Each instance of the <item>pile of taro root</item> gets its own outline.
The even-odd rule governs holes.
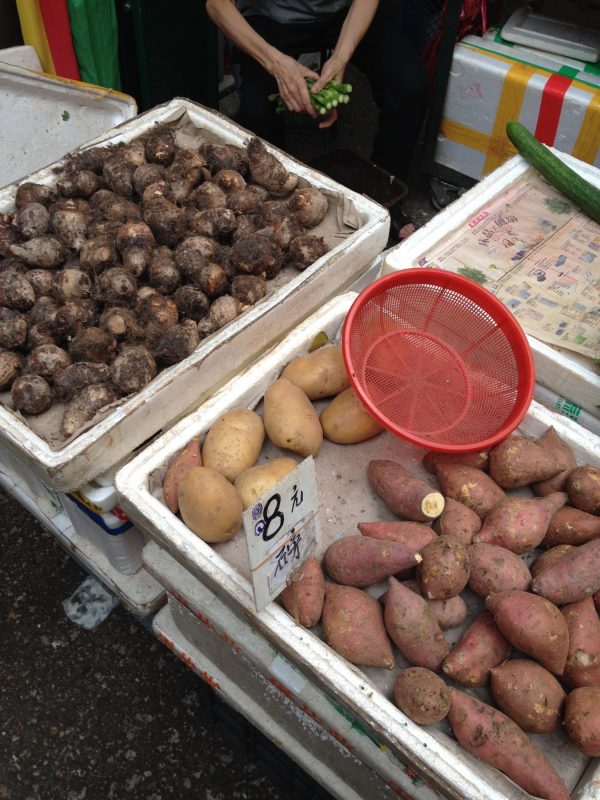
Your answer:
[[[193,149],[179,147],[170,128],[159,126],[129,142],[93,148],[69,156],[52,187],[25,181],[17,187],[14,213],[0,214],[0,391],[11,391],[12,408],[24,415],[40,415],[57,403],[65,404],[61,427],[62,439],[71,438],[104,407],[139,391],[163,369],[188,357],[203,339],[223,327],[267,294],[269,283],[285,265],[303,270],[328,251],[323,239],[309,232],[324,219],[329,202],[316,187],[298,188],[298,177],[288,172],[256,137],[245,148],[205,143]]]

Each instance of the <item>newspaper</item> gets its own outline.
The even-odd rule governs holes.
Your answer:
[[[478,211],[468,223],[449,234],[419,259],[418,265],[441,268],[462,274],[482,284],[506,304],[513,312],[526,332],[546,342],[570,349],[594,358],[600,358],[600,225],[592,220],[530,169],[522,177]]]

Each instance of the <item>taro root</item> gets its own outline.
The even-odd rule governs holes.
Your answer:
[[[148,286],[142,286],[137,289],[135,304],[136,311],[139,311],[139,307],[145,300],[148,297],[160,294],[154,287]]]
[[[123,197],[120,197],[109,192],[110,197],[106,196],[99,205],[98,210],[101,215],[107,220],[117,220],[123,222],[140,220],[142,217],[142,211],[136,203]]]
[[[267,284],[265,280],[259,276],[249,275],[239,275],[234,277],[231,283],[231,295],[243,306],[253,305],[267,295]]]
[[[131,222],[125,224],[117,231],[115,239],[116,245],[122,256],[123,265],[137,277],[141,276],[149,265],[152,258],[152,252],[155,246],[154,236],[150,228],[143,222]]]
[[[253,234],[239,238],[233,245],[230,258],[231,263],[238,272],[270,277],[276,275],[283,263],[283,255],[281,251],[272,241],[272,231],[263,230]]]
[[[208,298],[201,290],[190,285],[186,285],[177,289],[173,295],[173,299],[176,304],[179,314],[182,319],[189,319],[198,322],[208,313],[210,305]]]
[[[75,252],[79,252],[86,239],[86,235],[88,222],[88,217],[77,204],[76,201],[71,199],[58,202],[53,206],[51,216],[51,223],[53,231],[64,245]]]
[[[110,267],[116,264],[118,260],[116,248],[113,237],[105,235],[99,235],[84,242],[79,252],[80,263],[82,268],[94,274],[97,274]]]
[[[55,314],[54,325],[57,334],[62,337],[67,338],[74,336],[88,325],[93,323],[96,315],[95,305],[92,301],[84,300],[71,301],[58,308]]]
[[[197,210],[202,211],[217,208],[225,208],[227,205],[227,196],[221,187],[211,182],[205,182],[193,191],[189,196],[189,200]]]
[[[110,381],[111,373],[111,369],[107,364],[88,362],[76,362],[68,366],[55,376],[54,387],[56,398],[59,402],[67,402],[79,394],[87,386],[94,384],[106,383]]]
[[[52,388],[44,378],[38,375],[29,374],[17,377],[14,381],[11,388],[11,395],[14,409],[27,414],[36,415],[40,414],[47,410],[52,405],[54,397]]]
[[[189,276],[193,275],[197,268],[203,266],[206,261],[213,258],[218,249],[217,243],[213,240],[204,236],[188,236],[179,243],[174,252],[174,257],[176,265],[184,277],[189,280]]]
[[[87,240],[99,237],[105,237],[114,244],[116,233],[123,223],[117,219],[99,219],[93,217],[88,226],[87,233]],[[81,258],[81,250],[79,256]]]
[[[19,209],[30,203],[40,203],[47,206],[55,197],[55,191],[50,187],[44,185],[31,182],[24,182],[17,187],[15,199],[15,207]]]
[[[303,229],[298,221],[290,217],[285,217],[269,224],[268,228],[273,231],[271,240],[275,246],[284,251],[288,250],[291,243],[297,237],[302,234]]]
[[[28,270],[28,265],[20,259],[9,255],[9,256],[0,260],[0,272],[15,272],[23,275],[30,270]]]
[[[180,203],[186,200],[194,188],[204,179],[203,170],[206,164],[204,157],[197,151],[183,149],[179,149],[176,153],[173,162],[166,172],[166,179],[170,186],[176,203]]]
[[[65,197],[75,197],[88,198],[97,191],[105,186],[104,180],[94,171],[88,169],[74,170],[66,169],[57,180],[56,187],[60,194]]]
[[[328,249],[323,238],[314,236],[309,234],[305,234],[296,237],[291,241],[288,250],[287,258],[289,263],[298,270],[303,270],[312,264],[326,253]]]
[[[53,283],[52,294],[56,301],[62,305],[68,302],[89,298],[92,294],[92,282],[90,278],[86,273],[79,269],[71,268],[65,268],[56,274]]]
[[[175,302],[171,299],[159,294],[155,294],[146,298],[139,304],[138,311],[142,325],[144,326],[144,340],[150,347],[154,347],[164,332],[166,332],[170,327],[178,322],[178,311]]]
[[[104,311],[101,315],[99,321],[99,327],[106,331],[112,336],[119,341],[125,339],[131,341],[141,339],[143,334],[138,315],[133,309],[125,307],[114,306]]]
[[[118,149],[117,156],[136,167],[146,163],[145,146],[146,139],[143,135],[129,142],[121,144]]]
[[[288,207],[292,211],[303,226],[308,228],[317,226],[324,218],[328,209],[328,201],[324,194],[318,189],[314,187],[304,187],[295,190],[288,202]]]
[[[247,153],[250,173],[254,182],[262,186],[275,195],[287,195],[296,188],[298,181],[298,176],[288,171],[275,156],[268,152],[267,148],[260,139],[253,137],[247,147]]]
[[[91,171],[97,174],[101,173],[104,162],[113,154],[115,146],[111,145],[107,147],[100,147],[100,146],[89,148],[83,151],[77,152],[70,156],[66,165],[66,169],[76,172],[83,171]]]
[[[198,345],[200,340],[196,324],[193,320],[186,320],[181,323],[173,326],[166,331],[160,338],[156,346],[155,351],[156,357],[162,362],[167,365],[171,365],[181,361],[192,353]]]
[[[71,364],[71,359],[68,353],[61,348],[53,344],[44,344],[34,349],[29,355],[26,360],[26,368],[28,373],[39,375],[51,384],[54,383],[56,376]]]
[[[26,346],[30,351],[42,345],[57,344],[58,335],[53,325],[47,322],[35,323],[30,327],[27,333]]]
[[[199,269],[196,273],[193,280],[194,284],[211,299],[219,296],[225,293],[229,287],[229,282],[225,270],[220,266],[212,262],[208,262]]]
[[[136,168],[132,178],[134,187],[138,195],[142,196],[146,188],[154,183],[165,180],[166,169],[159,164],[151,163],[146,163]]]
[[[162,197],[157,197],[144,207],[143,218],[152,231],[158,244],[174,247],[182,238],[186,225],[186,212]]]
[[[13,217],[9,214],[0,214],[0,255],[8,258],[10,245],[16,242],[17,238],[17,230],[13,223]]]
[[[53,268],[62,264],[66,257],[66,251],[63,245],[58,238],[49,235],[45,235],[25,242],[19,245],[15,244],[9,246],[9,253],[22,259],[25,263],[31,267],[46,268]]]
[[[104,207],[109,205],[111,202],[115,202],[120,199],[113,191],[103,188],[94,193],[89,199],[90,210],[93,212],[102,214]]]
[[[245,189],[230,192],[227,197],[227,207],[233,211],[236,215],[249,214],[255,213],[259,210],[260,204],[255,194]]]
[[[58,307],[54,299],[48,296],[39,297],[28,313],[27,318],[29,325],[34,325],[40,323],[47,323],[54,324]]]
[[[201,340],[206,337],[218,330],[218,326],[217,321],[208,314],[198,322],[197,327],[199,338]]]
[[[202,143],[199,148],[200,153],[205,157],[209,169],[212,175],[224,169],[229,169],[234,170],[244,176],[246,175],[248,167],[248,158],[246,153],[240,148],[230,145],[218,145],[207,143]]]
[[[26,239],[33,238],[47,233],[50,225],[50,215],[46,207],[40,203],[30,203],[18,209],[15,218],[15,224],[21,236]]]
[[[20,311],[27,311],[32,308],[36,300],[34,289],[28,280],[20,273],[10,271],[0,272],[0,305]]]
[[[61,426],[62,435],[66,438],[70,438],[97,414],[102,408],[118,400],[118,394],[110,384],[92,384],[83,388],[80,393],[76,396],[66,405]]]
[[[162,199],[174,204],[176,204],[175,195],[171,186],[166,180],[160,180],[149,185],[145,188],[142,197],[142,204],[144,207],[150,205],[155,199]]]
[[[138,392],[156,376],[157,370],[154,358],[148,349],[141,345],[132,345],[124,348],[116,358],[112,365],[111,373],[112,383],[124,395]]]
[[[227,208],[216,208],[203,211],[197,211],[189,208],[186,215],[187,225],[187,229],[190,233],[210,237],[215,237],[226,236],[234,231],[237,223],[236,216],[233,211]]]
[[[133,175],[137,166],[129,161],[123,160],[120,156],[116,156],[106,161],[103,167],[102,176],[111,190],[117,194],[127,198],[132,196],[135,192],[133,184]]]
[[[96,283],[98,294],[98,299],[106,304],[123,305],[129,305],[135,300],[137,289],[137,282],[135,276],[125,268],[121,267],[113,267],[104,271],[99,277]]]
[[[255,233],[260,229],[262,222],[258,214],[245,213],[238,216],[236,228],[232,234],[232,240],[234,243],[239,239],[245,236]]]
[[[174,140],[172,132],[165,130],[160,130],[149,135],[145,144],[145,156],[148,161],[154,163],[167,167],[171,164],[174,158],[176,146]]]
[[[25,316],[16,310],[0,307],[0,347],[11,349],[22,346],[25,343],[27,335],[27,322]]]
[[[243,190],[246,186],[246,182],[242,175],[234,170],[228,169],[223,169],[214,174],[212,181],[222,189],[227,194],[234,192]]]
[[[13,382],[20,373],[22,366],[22,356],[12,351],[0,347],[0,392],[10,388]]]
[[[72,339],[69,345],[69,351],[72,361],[82,361],[100,363],[108,363],[111,359],[116,346],[115,338],[108,332],[97,327],[88,327],[78,332]]]
[[[182,280],[181,275],[177,267],[172,253],[170,249],[166,247],[161,247],[154,250],[147,275],[149,284],[161,294],[170,295],[174,293],[180,285]]]
[[[54,277],[54,273],[48,270],[38,269],[27,270],[24,277],[28,280],[32,287],[37,298],[44,296],[48,296],[51,294]]]
[[[285,218],[289,217],[291,213],[286,200],[280,198],[275,200],[269,200],[261,204],[260,208],[261,226],[266,226],[280,221]],[[301,225],[299,230],[302,230]]]
[[[240,314],[240,307],[238,301],[230,295],[223,295],[215,300],[212,304],[209,311],[208,317],[215,325],[218,330],[234,320]]]

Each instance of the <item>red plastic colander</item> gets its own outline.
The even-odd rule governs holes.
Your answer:
[[[507,436],[519,425],[531,403],[535,380],[534,364],[527,338],[513,314],[484,287],[459,275],[434,268],[411,268],[389,274],[375,281],[359,294],[345,320],[342,337],[342,348],[346,367],[355,390],[370,413],[391,432],[417,445],[442,452],[474,451],[490,447]]]

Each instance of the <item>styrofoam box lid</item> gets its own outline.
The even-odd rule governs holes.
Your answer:
[[[0,187],[21,179],[35,171],[61,158],[68,152],[137,114],[137,103],[132,97],[109,89],[45,74],[0,61],[0,140],[2,144],[2,158],[0,162]]]
[[[570,22],[534,13],[525,8],[521,8],[516,10],[502,28],[502,37],[509,41],[554,53],[570,56],[588,62],[596,62],[600,57],[600,31],[592,30]]]

